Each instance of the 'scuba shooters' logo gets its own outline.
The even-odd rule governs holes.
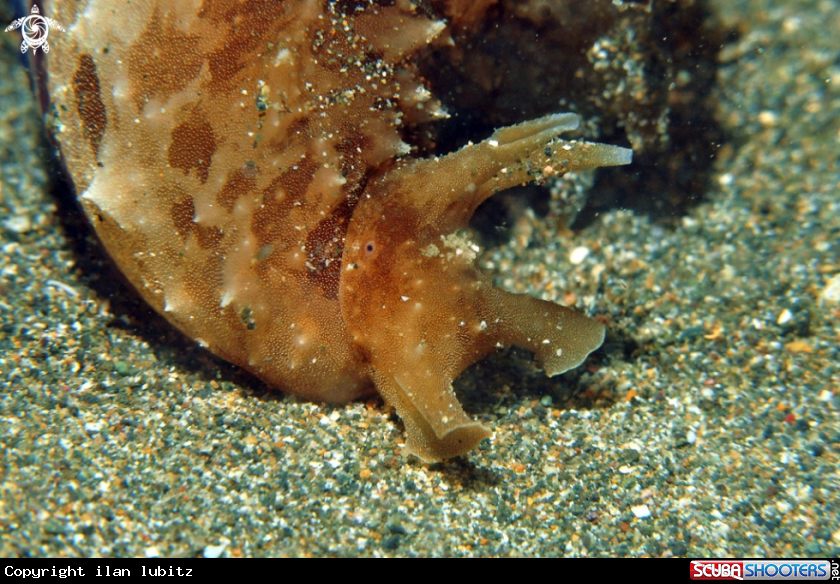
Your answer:
[[[837,560],[692,560],[691,565],[691,572],[690,576],[692,580],[818,580],[840,579]]]
[[[59,23],[54,20],[41,15],[37,5],[33,5],[30,15],[15,20],[4,30],[7,32],[20,28],[23,39],[21,46],[21,52],[26,53],[28,48],[32,48],[34,54],[40,47],[44,53],[48,53],[50,49],[47,39],[49,27],[61,31],[65,30]]]

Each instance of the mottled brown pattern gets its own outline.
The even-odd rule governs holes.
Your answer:
[[[360,135],[354,136],[348,136],[335,145],[335,150],[341,154],[341,171],[342,175],[347,181],[344,188],[349,198],[356,198],[362,191],[366,183],[365,165],[361,154],[369,147],[369,139]]]
[[[213,128],[197,108],[186,121],[181,123],[172,130],[168,157],[169,163],[172,167],[181,169],[186,173],[194,168],[201,183],[207,182],[209,170],[216,147],[216,141]]]
[[[169,97],[185,88],[198,74],[202,65],[202,60],[196,50],[199,45],[199,37],[181,33],[171,18],[162,17],[160,11],[155,11],[146,28],[127,54],[127,60],[137,112],[141,111],[144,105],[152,99]]]
[[[180,236],[185,239],[195,226],[194,220],[195,214],[195,205],[192,197],[186,197],[171,206],[171,214],[175,229]]]
[[[77,105],[77,109],[83,125],[83,132],[85,137],[96,157],[107,126],[107,115],[100,93],[100,83],[93,58],[88,54],[81,54],[79,58],[77,68],[73,78],[73,86]]]
[[[256,188],[257,182],[256,170],[253,166],[246,163],[242,168],[238,168],[231,172],[226,182],[220,191],[217,199],[220,204],[230,211],[238,198],[245,195]]]
[[[339,285],[341,270],[341,262],[347,229],[354,205],[345,198],[340,205],[334,209],[331,215],[323,220],[309,233],[306,243],[310,265],[308,275],[318,286],[326,298],[333,300],[338,300]]]
[[[299,167],[291,172],[285,172],[274,179],[267,188],[263,190],[262,204],[254,212],[250,227],[260,246],[270,245],[282,233],[289,228],[282,219],[288,216],[289,212],[296,204],[302,205],[299,198],[295,197],[292,193],[299,190],[299,182],[295,180],[306,181],[312,176],[307,177],[298,172]],[[300,225],[295,227],[304,227]]]
[[[482,13],[481,5],[431,1],[420,9],[409,2],[330,1],[136,0],[116,6],[104,0],[56,1],[54,18],[71,26],[57,40],[49,87],[59,113],[58,140],[83,205],[108,251],[141,295],[179,329],[215,353],[251,371],[271,385],[310,399],[343,403],[378,391],[406,423],[406,451],[429,461],[465,454],[491,433],[463,411],[450,385],[463,369],[500,346],[517,345],[531,350],[550,376],[578,365],[604,339],[603,325],[564,307],[495,289],[474,262],[477,247],[464,236],[474,209],[491,194],[531,180],[535,168],[578,169],[629,163],[630,151],[600,144],[558,141],[558,135],[577,127],[577,116],[559,113],[501,129],[484,141],[436,159],[411,158],[407,140],[443,113],[415,73],[414,59],[425,46],[449,36],[441,13],[454,20]]]
[[[212,80],[209,86],[213,92],[220,92],[229,89],[230,85],[247,66],[248,59],[253,52],[267,51],[271,43],[281,39],[271,31],[282,30],[283,14],[287,11],[283,1],[271,0],[252,0],[248,2],[204,2],[199,15],[213,21],[225,35],[225,42],[221,48],[210,53],[207,58]]]
[[[219,227],[213,226],[196,225],[195,230],[198,243],[201,248],[207,250],[212,250],[218,248],[224,236],[224,234]]]

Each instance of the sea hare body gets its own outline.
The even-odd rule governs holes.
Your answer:
[[[408,450],[429,462],[471,451],[490,432],[463,412],[450,385],[464,368],[499,347],[517,345],[532,350],[550,376],[576,366],[603,342],[604,326],[565,307],[497,290],[473,263],[477,249],[463,233],[478,204],[496,192],[526,182],[548,166],[554,172],[630,163],[631,151],[601,144],[559,141],[557,135],[578,126],[575,114],[555,114],[496,131],[490,138],[440,158],[411,159],[403,132],[443,114],[416,74],[411,58],[425,45],[446,34],[446,22],[404,0],[393,3],[314,1],[105,2],[95,0],[49,4],[50,15],[67,28],[54,42],[48,66],[52,125],[84,208],[110,254],[143,297],[177,327],[219,355],[255,373],[270,385],[315,400],[345,402],[378,390],[405,422]]]

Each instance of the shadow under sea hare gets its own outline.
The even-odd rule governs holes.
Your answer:
[[[46,9],[67,31],[54,40],[48,64],[49,121],[85,212],[112,258],[146,301],[178,328],[218,355],[256,374],[270,385],[312,400],[344,402],[378,391],[406,423],[407,451],[429,462],[467,453],[491,432],[462,411],[451,384],[464,368],[501,347],[516,345],[533,351],[549,376],[579,365],[604,340],[604,325],[565,307],[496,289],[474,263],[479,250],[465,231],[477,205],[497,192],[551,174],[630,163],[632,152],[626,148],[557,137],[579,126],[576,114],[550,114],[496,130],[489,138],[441,157],[418,157],[423,147],[405,142],[418,128],[446,116],[417,71],[416,56],[431,44],[451,42],[449,25],[466,26],[494,2],[234,1],[117,3],[94,0],[86,2],[52,2]]]

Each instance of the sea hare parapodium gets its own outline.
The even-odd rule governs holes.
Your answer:
[[[429,462],[469,452],[491,432],[462,411],[451,384],[463,369],[499,347],[515,345],[532,350],[550,376],[576,366],[604,341],[603,325],[565,307],[496,289],[474,264],[476,248],[463,234],[476,207],[492,194],[527,181],[546,166],[559,175],[572,170],[630,163],[631,150],[602,144],[556,139],[579,124],[575,114],[555,114],[501,129],[482,142],[439,158],[412,158],[404,135],[443,113],[425,88],[411,60],[420,49],[447,36],[446,22],[432,15],[440,3],[451,13],[460,3],[364,2],[297,1],[112,2],[52,2],[47,9],[67,30],[55,38],[48,63],[51,124],[83,206],[110,255],[144,298],[170,322],[215,353],[253,372],[272,386],[315,400],[343,402],[378,391],[405,421],[408,451]]]

